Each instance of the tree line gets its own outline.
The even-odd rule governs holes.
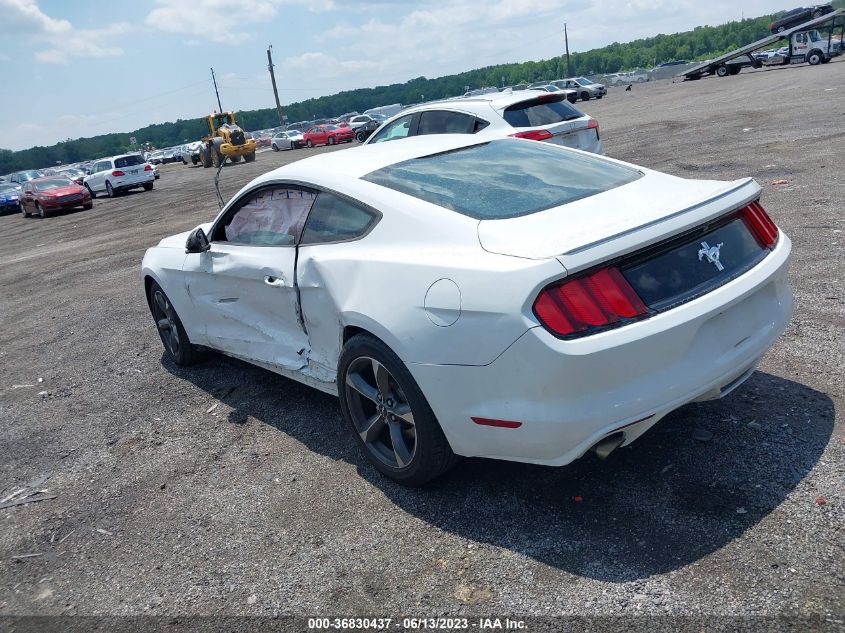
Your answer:
[[[330,117],[393,103],[409,104],[463,94],[467,88],[509,85],[567,77],[567,60],[563,55],[544,60],[495,65],[432,79],[418,77],[403,83],[347,91],[290,104],[283,108],[290,122]],[[769,15],[713,26],[701,26],[689,31],[640,39],[625,43],[614,43],[591,51],[571,53],[572,75],[606,74],[637,68],[650,68],[662,62],[711,58],[768,35],[770,24],[775,16]],[[35,147],[19,151],[0,149],[0,173],[71,163],[132,151],[128,138],[135,137],[139,143],[148,143],[154,147],[168,147],[196,140],[208,133],[204,117],[151,125],[129,132],[106,134],[89,138],[69,139],[48,147]],[[239,122],[247,131],[279,125],[276,109],[268,108],[237,113]],[[845,6],[845,0],[834,0],[835,8]]]

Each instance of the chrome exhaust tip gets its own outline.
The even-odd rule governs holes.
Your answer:
[[[624,433],[620,432],[616,432],[604,438],[595,444],[591,449],[600,459],[604,460],[617,448],[624,442]]]

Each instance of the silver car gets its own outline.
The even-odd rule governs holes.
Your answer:
[[[536,90],[525,90],[511,93],[502,92],[493,94],[431,102],[408,108],[386,122],[366,140],[364,144],[372,144],[414,136],[432,134],[470,134],[490,140],[509,136],[543,141],[603,155],[598,122],[569,103],[565,92],[543,92]]]
[[[563,79],[550,82],[551,84],[563,89],[576,90],[580,99],[585,102],[591,98],[601,99],[607,92],[606,86],[591,81],[584,77],[577,77],[575,78]]]
[[[290,150],[300,148],[304,145],[303,133],[299,130],[291,129],[292,130],[282,131],[275,134],[272,139],[271,144],[273,151]]]

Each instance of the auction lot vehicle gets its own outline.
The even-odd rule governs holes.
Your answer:
[[[810,20],[832,12],[833,8],[830,3],[825,5],[819,5],[812,7],[801,7],[788,11],[770,25],[770,31],[773,33],[779,33],[784,31],[788,28],[796,26]]]
[[[242,157],[246,163],[255,160],[256,142],[252,137],[246,134],[236,121],[234,112],[224,112],[208,115],[206,119],[209,126],[210,134],[202,139],[203,146],[200,151],[200,159],[204,167],[208,168],[212,166],[219,167],[224,163],[227,158],[233,163],[239,162]]]
[[[521,139],[480,140],[472,135],[430,135],[297,160],[255,179],[230,200],[212,222],[163,240],[143,256],[142,276],[148,303],[167,354],[180,366],[197,362],[200,348],[218,350],[338,396],[345,421],[363,454],[382,473],[406,485],[420,485],[447,471],[458,454],[561,466],[592,450],[603,456],[633,441],[671,411],[689,402],[724,397],[751,375],[761,357],[785,330],[793,308],[787,273],[791,244],[758,203],[762,189],[750,178],[727,182],[683,179],[592,154]]]
[[[706,75],[729,76],[737,74],[745,67],[759,68],[763,65],[807,63],[813,65],[829,62],[833,57],[842,54],[842,43],[845,36],[845,9],[839,9],[761,39],[711,60],[702,63],[677,74],[685,79],[696,80]],[[783,39],[788,40],[788,48],[785,53],[762,60],[755,52]],[[838,31],[838,39],[833,37]]]
[[[9,180],[10,181],[21,185],[35,178],[41,177],[44,174],[38,170],[26,170],[24,171],[16,172],[10,175]]]
[[[0,213],[15,213],[21,210],[20,200],[21,196],[21,190],[17,185],[12,183],[2,182],[0,185]]]
[[[333,125],[318,125],[308,129],[303,135],[303,141],[306,147],[310,148],[316,145],[332,145],[343,142],[351,142],[355,137],[355,133],[352,127],[340,127]]]
[[[577,95],[582,101],[586,101],[592,98],[600,99],[607,93],[607,89],[603,84],[599,84],[582,77],[557,80],[549,83],[565,90],[575,90]]]
[[[145,162],[143,156],[136,154],[128,154],[100,160],[92,166],[90,175],[86,176],[83,183],[93,198],[99,193],[104,193],[111,198],[122,192],[135,188],[142,188],[147,191],[152,190],[154,186],[155,175],[153,166]]]
[[[24,218],[34,213],[44,219],[48,214],[79,207],[89,210],[93,207],[91,196],[86,188],[73,182],[68,178],[61,176],[48,176],[31,180],[24,184],[21,199],[21,211]]]
[[[473,97],[430,102],[404,110],[373,133],[365,142],[371,144],[420,135],[439,134],[471,134],[481,139],[503,138],[509,136],[552,143],[601,154],[603,149],[599,134],[598,122],[568,103],[566,94],[527,90],[514,93],[498,93]]]
[[[303,135],[299,130],[291,129],[292,130],[280,131],[272,138],[271,146],[274,151],[298,149],[302,147],[304,143]]]

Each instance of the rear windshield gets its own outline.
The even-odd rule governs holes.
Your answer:
[[[638,171],[588,154],[577,153],[538,141],[496,140],[491,142],[402,162],[368,173],[363,179],[477,219],[501,219],[527,215],[600,193],[637,180],[643,175]]]
[[[115,168],[123,168],[142,164],[146,161],[139,155],[131,155],[129,156],[122,157],[114,159],[114,164]]]
[[[567,102],[565,95],[552,95],[550,92],[550,96],[525,101],[512,105],[505,109],[503,116],[507,123],[516,128],[543,126],[579,118],[585,115]]]
[[[56,188],[64,187],[74,184],[69,179],[56,177],[48,180],[45,180],[35,183],[35,190],[39,191],[43,191]]]

